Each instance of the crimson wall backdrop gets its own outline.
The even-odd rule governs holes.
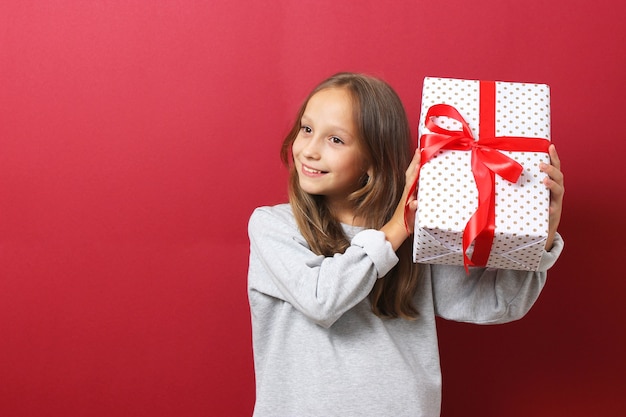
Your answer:
[[[416,131],[424,75],[547,83],[552,87],[553,137],[561,157],[567,190],[561,231],[566,240],[566,251],[552,271],[541,299],[525,319],[508,325],[483,327],[439,321],[444,385],[443,416],[621,416],[626,414],[624,235],[626,137],[624,123],[626,19],[620,0],[561,0],[391,1],[153,1],[7,0],[0,2],[0,416],[250,416],[254,401],[254,380],[246,280],[248,249],[247,220],[254,207],[286,201],[286,174],[278,158],[279,147],[301,101],[315,83],[339,70],[367,72],[387,79],[401,95]]]

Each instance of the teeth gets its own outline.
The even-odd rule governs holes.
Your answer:
[[[317,174],[322,173],[322,171],[312,169],[305,166],[303,166],[303,169],[308,172],[312,173],[316,173]]]

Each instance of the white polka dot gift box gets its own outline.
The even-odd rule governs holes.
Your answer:
[[[415,227],[414,262],[471,266],[484,266],[504,269],[537,270],[548,234],[549,190],[541,183],[545,175],[539,171],[539,162],[549,162],[548,149],[550,141],[550,93],[548,85],[538,84],[453,79],[426,77],[423,85],[422,104],[418,133],[422,162],[417,190],[418,208]]]

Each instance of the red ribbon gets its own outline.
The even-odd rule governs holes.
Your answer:
[[[468,221],[463,234],[463,251],[464,265],[467,272],[469,266],[486,266],[489,257],[495,234],[495,174],[515,184],[524,169],[519,163],[499,151],[548,152],[549,139],[503,136],[495,137],[495,81],[480,81],[480,134],[478,140],[475,139],[466,121],[454,107],[446,104],[435,104],[428,109],[425,119],[425,127],[433,133],[422,135],[420,139],[421,149],[421,166],[428,162],[441,150],[458,150],[471,151],[471,166],[478,192],[478,208]],[[442,116],[453,119],[461,123],[462,129],[454,131],[445,129],[434,123],[432,118]],[[474,242],[474,250],[471,259],[467,256],[467,250]],[[412,185],[410,195],[415,193],[417,186],[417,179]],[[404,211],[408,212],[408,200]]]

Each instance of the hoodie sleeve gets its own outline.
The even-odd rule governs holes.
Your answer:
[[[256,293],[284,300],[313,321],[325,327],[329,327],[345,312],[367,297],[377,279],[387,274],[397,262],[398,258],[382,232],[369,229],[358,232],[345,252],[329,257],[320,256],[312,252],[297,228],[293,216],[278,212],[276,208],[264,207],[255,210],[249,221],[250,261],[248,276],[248,289],[251,294]]]
[[[555,263],[563,248],[563,239],[557,234],[551,252],[544,251],[538,272],[529,271],[503,270],[488,268],[470,268],[470,273],[466,274],[462,266],[430,265],[433,282],[433,292],[436,314],[443,318],[457,321],[484,324],[492,324],[508,322],[521,318],[528,312],[538,297],[545,284],[547,276],[547,270]]]

